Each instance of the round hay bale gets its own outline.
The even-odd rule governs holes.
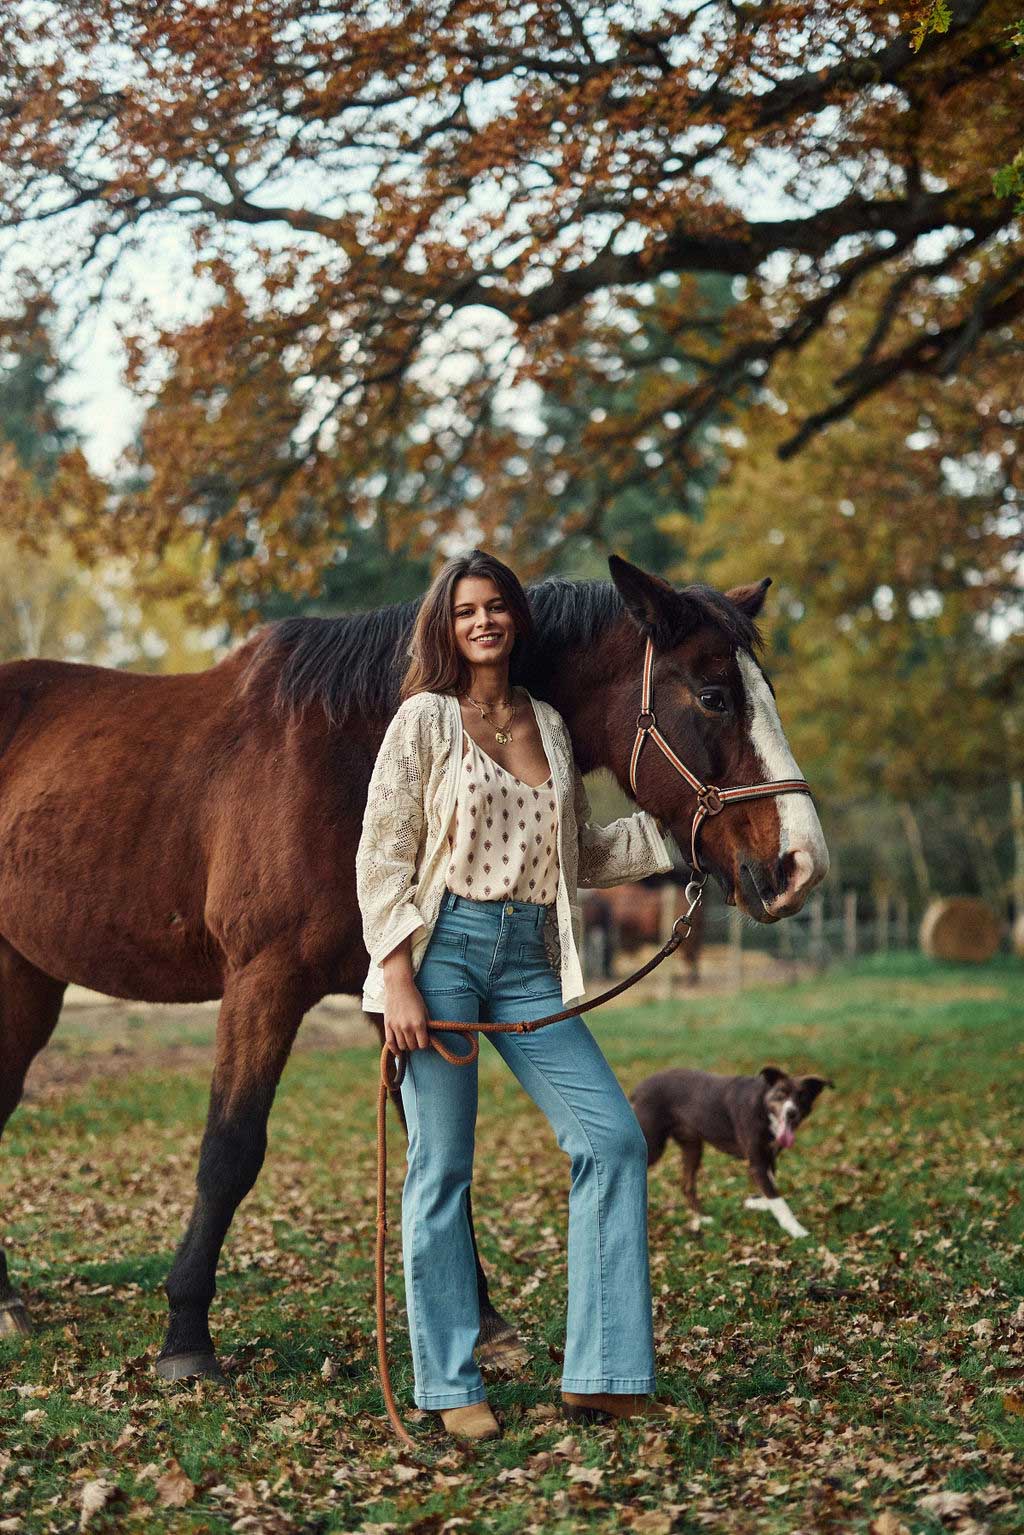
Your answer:
[[[1024,958],[1024,911],[1020,911],[1017,916],[1013,926],[1012,937],[1013,952],[1019,957]]]
[[[996,914],[984,900],[971,897],[953,897],[934,900],[927,909],[921,922],[920,943],[922,950],[932,958],[959,962],[982,963],[992,958],[999,948],[1001,924]]]

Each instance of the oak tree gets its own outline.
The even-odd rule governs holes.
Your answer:
[[[279,582],[297,594],[314,588],[346,522],[386,519],[388,541],[422,555],[453,527],[486,536],[505,524],[519,490],[524,391],[554,389],[667,274],[680,281],[675,340],[692,364],[666,389],[647,358],[623,354],[652,410],[631,410],[587,447],[611,461],[652,433],[663,460],[684,463],[696,437],[731,401],[764,384],[819,333],[840,337],[843,306],[871,292],[873,320],[854,346],[834,348],[831,371],[776,444],[785,455],[907,378],[928,387],[967,368],[979,341],[1024,310],[1024,265],[1013,197],[999,196],[991,174],[1018,152],[1024,85],[1009,39],[1019,0],[949,0],[942,36],[914,37],[922,5],[880,6],[876,0],[607,4],[600,0],[534,0],[528,5],[381,5],[378,0],[91,1],[8,0],[0,65],[0,222],[16,235],[45,228],[54,281],[70,269],[89,303],[116,279],[118,258],[178,220],[192,231],[199,270],[217,295],[200,321],[164,332],[141,325],[132,374],[153,400],[143,438],[149,490],[118,514],[122,535],[158,545],[182,519],[254,553],[232,562],[236,599]],[[699,303],[698,284],[714,274],[735,284],[724,326]],[[530,464],[539,489],[557,498],[565,469],[556,456]]]

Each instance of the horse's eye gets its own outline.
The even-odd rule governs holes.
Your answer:
[[[700,690],[698,695],[701,706],[712,712],[725,713],[728,706],[727,696],[725,690],[719,687],[707,687]]]

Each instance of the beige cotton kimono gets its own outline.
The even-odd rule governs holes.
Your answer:
[[[356,861],[357,892],[370,964],[361,1001],[368,1012],[384,1012],[384,982],[381,961],[412,933],[411,959],[415,974],[427,947],[445,891],[449,832],[456,804],[462,745],[462,719],[456,696],[422,692],[402,703],[387,729],[373,769]],[[530,695],[557,795],[559,874],[556,903],[549,909],[543,937],[555,972],[560,975],[564,1007],[585,996],[581,964],[582,920],[577,887],[604,887],[671,870],[672,857],[653,817],[642,811],[602,827],[588,823],[590,808],[565,723],[554,707]]]

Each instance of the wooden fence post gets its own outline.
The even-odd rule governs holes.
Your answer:
[[[880,952],[888,952],[890,941],[890,922],[891,900],[889,892],[882,892],[877,897],[876,922],[876,949]]]
[[[855,959],[857,952],[857,917],[858,897],[856,889],[844,891],[844,911],[843,915],[844,931],[844,949],[845,957],[850,960]]]
[[[818,968],[822,968],[825,963],[824,910],[824,895],[819,891],[811,898],[810,931],[811,962]]]
[[[906,896],[901,896],[896,903],[896,947],[901,950],[906,950],[910,947],[909,932],[909,904]]]

